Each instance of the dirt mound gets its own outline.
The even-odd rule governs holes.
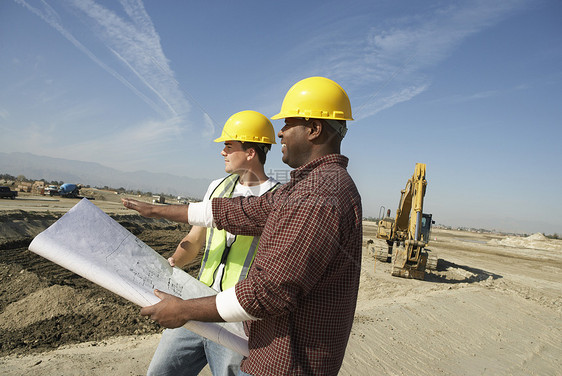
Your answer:
[[[56,221],[61,215],[49,213],[28,213],[21,210],[0,213],[0,281],[0,347],[0,356],[14,353],[19,354],[56,348],[62,345],[90,341],[100,341],[116,335],[147,334],[161,332],[161,327],[139,315],[139,307],[77,275],[31,252],[27,248],[33,237]],[[159,253],[166,257],[172,254],[176,246],[189,230],[189,226],[172,223],[167,221],[147,219],[136,215],[114,215],[116,220]],[[192,275],[197,275],[200,259],[185,268]]]
[[[88,301],[85,296],[69,286],[54,285],[49,287],[40,289],[28,295],[23,298],[8,305],[0,315],[0,329],[10,330],[23,328],[46,318],[52,318],[70,313],[79,314],[90,311],[95,311],[97,308],[94,304]]]
[[[552,239],[547,238],[544,234],[540,233],[536,233],[527,237],[508,237],[499,240],[495,239],[489,241],[488,243],[492,245],[500,245],[509,247],[534,249],[552,251],[562,251],[562,240]]]
[[[27,246],[33,238],[60,218],[64,213],[38,212],[29,212],[21,210],[0,211],[0,249],[6,249],[15,248],[15,245]],[[136,235],[148,230],[181,230],[187,226],[174,223],[165,220],[145,218],[135,214],[110,214],[110,216],[134,234]],[[24,243],[28,240],[28,244]]]
[[[13,243],[27,239],[31,239],[56,221],[63,214],[58,214],[46,212],[27,212],[20,210],[16,210],[12,211],[4,211],[0,216],[0,249],[13,248]]]
[[[39,289],[46,287],[46,284],[40,280],[38,276],[34,273],[29,272],[22,268],[18,265],[0,264],[0,279],[2,282],[0,289],[0,311],[3,311],[6,305],[10,304],[24,298]]]

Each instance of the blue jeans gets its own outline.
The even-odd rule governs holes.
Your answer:
[[[177,375],[194,376],[198,375],[208,362],[212,375],[228,375],[237,376],[243,356],[225,347],[198,335],[182,327],[175,329],[168,329],[164,330],[161,339],[150,364],[147,373],[148,376],[158,376]]]

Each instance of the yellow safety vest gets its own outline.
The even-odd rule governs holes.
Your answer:
[[[227,231],[212,227],[207,229],[205,253],[203,257],[198,278],[202,282],[209,286],[213,286],[215,279],[217,270],[221,263],[225,265],[222,276],[221,287],[223,291],[233,286],[239,281],[245,279],[252,263],[259,243],[259,237],[240,235],[236,235],[234,242],[227,248]],[[226,197],[230,198],[239,179],[239,175],[235,174],[231,174],[222,181],[212,192],[209,199]],[[277,189],[278,183],[269,190]]]

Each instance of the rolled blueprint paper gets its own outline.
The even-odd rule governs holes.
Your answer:
[[[105,213],[86,199],[83,199],[52,225],[34,238],[29,247],[31,251],[101,286],[142,307],[155,304],[161,300],[154,295],[154,288],[185,299],[214,295],[216,291],[207,286],[177,267],[171,267],[165,259]],[[247,338],[239,323],[207,323],[191,321],[183,325],[188,329],[245,356],[249,356]]]

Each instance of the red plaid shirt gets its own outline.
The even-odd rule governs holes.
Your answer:
[[[291,181],[274,192],[258,197],[212,200],[213,214],[216,225],[234,234],[262,235],[256,256],[247,278],[236,285],[236,295],[242,307],[250,314],[262,320],[247,322],[246,329],[249,339],[250,356],[243,361],[242,370],[253,375],[337,375],[342,362],[353,321],[359,284],[362,235],[362,216],[361,199],[353,181],[346,170],[348,159],[341,155],[333,154],[315,160],[291,172]]]

